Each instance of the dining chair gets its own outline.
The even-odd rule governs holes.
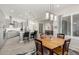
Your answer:
[[[33,38],[34,38],[34,32],[31,32],[30,37]]]
[[[43,55],[43,52],[42,41],[41,41],[37,39],[35,39],[36,50],[36,54],[39,55]]]
[[[66,41],[65,39],[64,45],[62,47],[58,47],[53,50],[55,54],[60,55],[68,55],[69,47],[71,39],[67,39]]]
[[[34,31],[34,35],[33,38],[37,38],[37,31]]]
[[[26,36],[28,41],[29,39],[29,32],[25,32],[23,36],[24,39]]]
[[[56,35],[58,36],[56,37],[64,39],[65,38],[65,34],[60,33]]]

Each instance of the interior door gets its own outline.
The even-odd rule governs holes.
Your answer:
[[[39,25],[39,33],[43,33],[43,24],[41,22]]]

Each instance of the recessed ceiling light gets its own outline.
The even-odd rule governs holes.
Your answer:
[[[74,22],[73,24],[76,25],[78,23]]]
[[[22,17],[21,13],[19,16]]]
[[[9,11],[12,13],[15,11],[13,9]]]
[[[58,8],[61,6],[58,4],[55,6]]]
[[[5,19],[10,19],[9,16],[5,16]]]

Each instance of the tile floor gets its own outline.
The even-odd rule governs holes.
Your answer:
[[[28,41],[25,42],[27,43],[20,43],[19,41],[19,37],[15,37],[7,40],[6,41],[4,45],[0,50],[0,55],[13,55],[20,54],[31,51],[31,50],[35,49],[35,45],[33,40],[30,40],[30,42]]]
[[[30,39],[30,41],[26,40],[25,43],[20,43],[19,41],[19,37],[18,36],[10,39],[7,39],[5,43],[1,49],[0,50],[0,55],[35,55],[35,44],[33,39]],[[70,49],[69,51],[69,55],[79,55],[79,53],[75,51]]]

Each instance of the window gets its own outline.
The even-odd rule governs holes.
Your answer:
[[[73,36],[79,36],[79,14],[75,14],[77,15],[73,15]]]
[[[72,36],[71,35],[75,37],[79,37],[79,13],[77,14],[72,14],[74,15],[65,16],[57,19],[59,19],[59,32],[65,34],[66,35]],[[72,22],[72,23],[71,24],[71,22]],[[60,31],[61,31],[62,32],[60,32]]]
[[[67,17],[62,17],[62,33],[66,35],[71,35],[71,16],[65,16]]]

